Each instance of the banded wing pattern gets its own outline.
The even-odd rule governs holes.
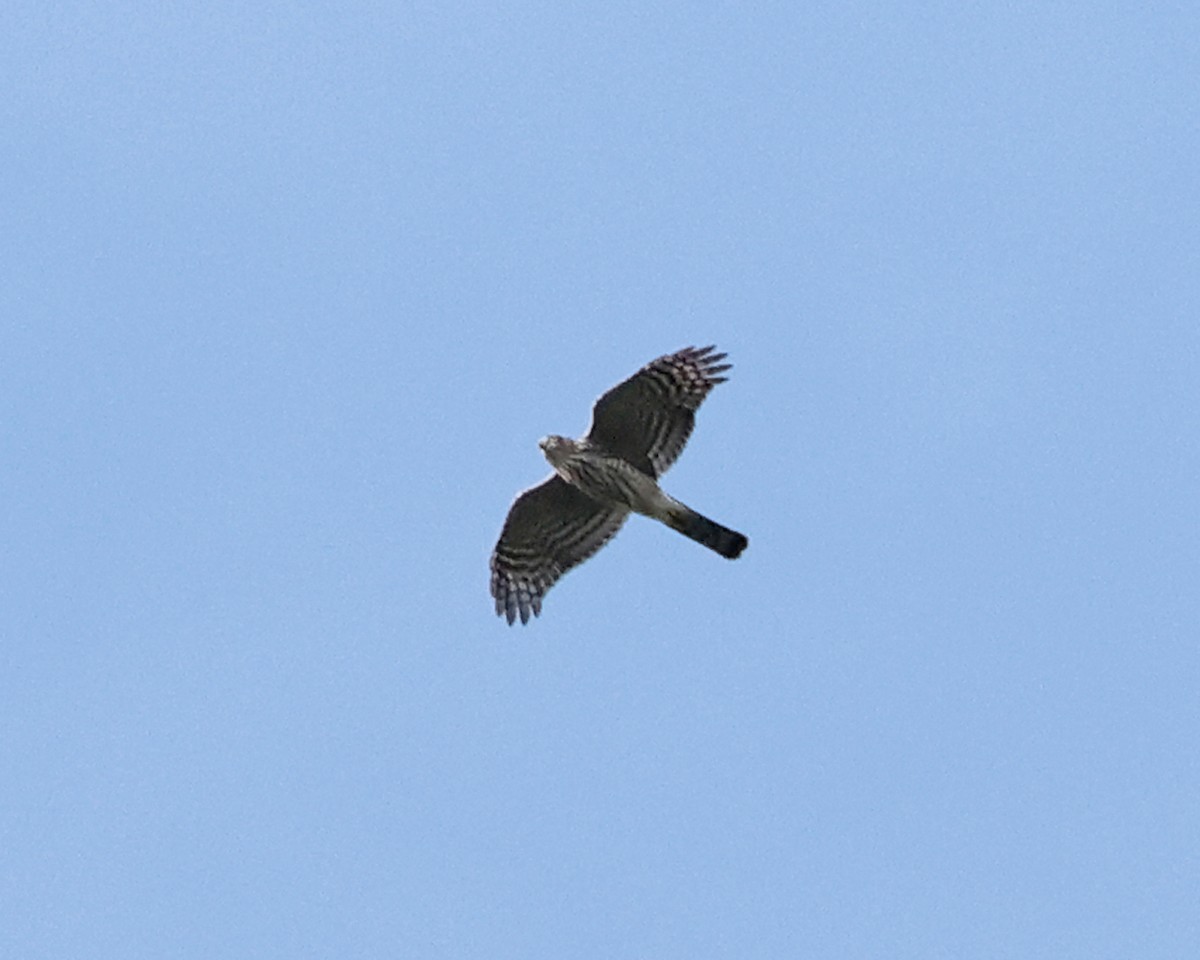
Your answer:
[[[497,614],[506,617],[510,625],[518,618],[527,624],[531,616],[540,614],[542,599],[553,584],[567,571],[590,557],[614,536],[628,516],[629,510],[596,502],[555,475],[542,483],[523,492],[513,503],[492,556],[490,588]]]
[[[713,388],[729,378],[721,375],[732,367],[722,362],[728,354],[715,352],[715,345],[700,348],[690,347],[658,358],[601,396],[594,406],[592,424],[587,438],[613,455],[624,459],[651,476],[659,477],[672,465],[681,453],[693,429],[696,411]]]

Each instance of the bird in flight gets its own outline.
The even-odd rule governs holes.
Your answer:
[[[663,523],[730,560],[738,557],[748,544],[746,536],[717,523],[664,493],[657,481],[680,455],[693,429],[696,410],[732,366],[721,362],[727,355],[711,347],[689,347],[658,358],[601,396],[594,406],[591,427],[578,441],[551,434],[538,443],[555,472],[545,481],[520,493],[511,507],[490,561],[490,587],[497,615],[506,617],[510,626],[519,617],[523,624],[540,613],[545,594],[564,573],[590,557],[614,536],[632,511]]]

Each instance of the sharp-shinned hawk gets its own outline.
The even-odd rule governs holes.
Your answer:
[[[748,544],[746,537],[703,516],[660,490],[657,480],[680,455],[692,431],[695,412],[731,365],[720,363],[727,356],[711,347],[689,348],[656,359],[599,398],[594,407],[590,431],[578,441],[551,435],[538,442],[555,472],[550,478],[518,495],[511,508],[491,558],[491,589],[497,615],[524,623],[540,613],[543,596],[564,573],[591,556],[615,535],[632,511],[655,519],[727,558],[737,558]]]

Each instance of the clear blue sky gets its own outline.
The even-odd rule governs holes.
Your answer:
[[[888,958],[1183,958],[1200,943],[1200,441],[1200,13],[1186,3],[132,4],[8,2],[0,14],[0,464],[0,956],[22,960],[166,958]],[[583,431],[595,396],[660,353],[711,341],[731,353],[733,378],[713,394],[667,489],[751,538],[733,564],[637,517],[603,553],[562,580],[529,628],[497,621],[487,591],[487,559],[513,494],[547,475],[537,438]]]

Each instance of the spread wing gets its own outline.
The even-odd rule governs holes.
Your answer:
[[[512,505],[491,559],[491,589],[497,615],[505,616],[511,625],[518,616],[526,624],[532,615],[540,614],[542,600],[549,589],[565,572],[590,557],[614,536],[628,516],[627,510],[597,503],[555,475],[542,483],[521,493]]]
[[[720,375],[732,367],[721,363],[726,353],[714,353],[715,345],[701,348],[690,347],[654,360],[631,377],[605,393],[595,404],[588,439],[636,466],[647,474],[657,477],[666,471],[681,453],[693,429],[695,412],[713,387],[728,378]]]

